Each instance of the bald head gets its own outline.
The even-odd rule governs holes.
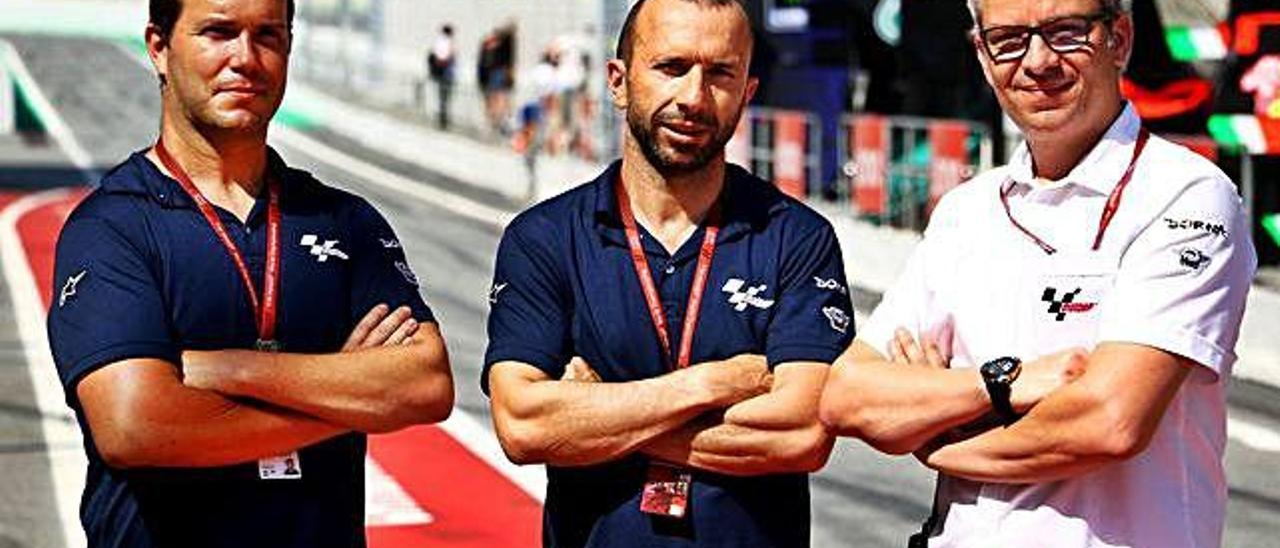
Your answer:
[[[625,64],[630,65],[636,40],[637,23],[649,4],[654,4],[653,9],[662,9],[660,5],[675,2],[694,4],[707,9],[728,9],[736,11],[740,16],[749,36],[752,45],[754,41],[754,33],[745,10],[739,0],[638,0],[631,8],[626,18],[619,37],[616,54]]]

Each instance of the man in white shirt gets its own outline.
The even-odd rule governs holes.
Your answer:
[[[1225,383],[1230,374],[1246,296],[1257,262],[1235,185],[1211,163],[1142,129],[1137,113],[1119,94],[1119,80],[1132,48],[1133,22],[1122,0],[971,0],[978,58],[1003,109],[1026,134],[1027,142],[1006,166],[981,175],[943,198],[906,270],[833,369],[822,402],[823,421],[831,428],[893,454],[911,453],[939,473],[933,516],[913,546],[1203,547],[1220,545],[1226,500],[1223,454],[1225,442]]]
[[[449,123],[449,105],[456,79],[455,68],[456,64],[452,25],[446,24],[441,27],[440,33],[432,44],[428,54],[428,71],[430,79],[436,83],[438,107],[437,114],[437,124],[442,129],[448,129]]]

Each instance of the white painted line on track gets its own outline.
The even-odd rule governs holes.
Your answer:
[[[70,189],[55,189],[23,197],[0,212],[0,261],[13,305],[19,334],[25,353],[27,367],[37,405],[45,419],[41,421],[42,434],[48,449],[56,504],[64,538],[69,548],[79,548],[87,544],[78,519],[78,507],[87,467],[80,430],[64,400],[62,387],[50,354],[45,322],[46,313],[17,226],[18,221],[26,214],[48,204],[64,199],[74,191]]]
[[[442,429],[476,456],[504,475],[530,496],[541,503],[545,498],[547,480],[544,467],[539,465],[522,466],[511,463],[506,457],[493,432],[482,424],[472,415],[456,409],[449,419],[439,424]]]
[[[1258,451],[1271,452],[1280,452],[1280,434],[1272,430],[1252,422],[1236,418],[1228,417],[1227,424],[1227,429],[1229,437],[1246,446]]]
[[[394,478],[390,475],[372,458],[366,457],[364,470],[365,476],[365,527],[385,527],[427,525],[434,521],[433,516],[421,508]]]
[[[15,81],[28,99],[44,129],[54,140],[75,166],[82,172],[86,184],[95,184],[102,175],[94,169],[92,158],[76,138],[70,128],[58,113],[30,73],[25,64],[11,43],[0,39],[0,63],[8,68]]]
[[[271,135],[280,142],[325,163],[359,177],[369,183],[445,209],[464,217],[499,227],[505,226],[514,216],[511,212],[490,206],[453,193],[430,186],[387,170],[343,152],[289,127],[276,123],[271,127]]]

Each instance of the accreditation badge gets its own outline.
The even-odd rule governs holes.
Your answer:
[[[295,451],[285,455],[266,458],[258,460],[259,478],[263,480],[302,480],[302,473],[299,454]]]
[[[692,477],[689,472],[669,465],[652,463],[649,467],[640,503],[640,510],[648,514],[676,518],[683,518],[688,509]]]

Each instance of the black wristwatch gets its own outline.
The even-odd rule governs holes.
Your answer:
[[[1018,378],[1021,370],[1021,360],[1015,357],[1002,357],[987,362],[980,367],[980,372],[993,407],[997,415],[1006,427],[1016,421],[1020,417],[1013,408],[1010,400],[1012,383]]]

